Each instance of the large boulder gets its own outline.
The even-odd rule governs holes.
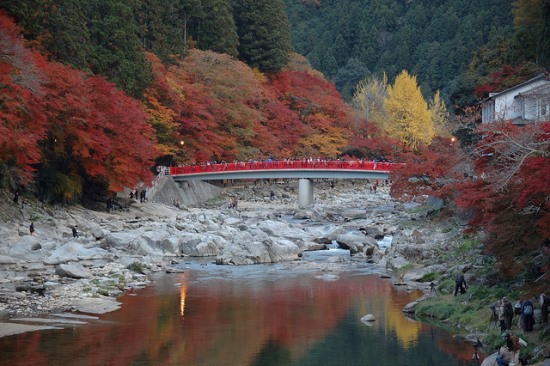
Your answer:
[[[336,241],[341,247],[345,249],[349,249],[351,255],[362,254],[368,257],[372,256],[378,253],[378,244],[374,238],[365,236],[362,232],[351,232],[343,234],[337,236]]]
[[[386,268],[390,270],[398,270],[404,267],[409,265],[410,263],[408,260],[401,256],[397,255],[398,256],[392,257],[386,256]]]
[[[132,241],[133,241],[137,238],[139,234],[134,231],[129,232],[112,232],[106,235],[101,242],[101,246],[107,248],[125,249],[129,247]]]
[[[370,237],[372,237],[378,240],[379,240],[383,239],[385,235],[383,230],[381,227],[377,226],[365,226],[367,227],[362,227],[360,230],[366,235]]]
[[[330,244],[335,241],[337,237],[345,232],[343,227],[338,225],[339,226],[333,225],[328,225],[326,226],[316,226],[310,227],[308,226],[304,227],[304,231],[310,236],[313,237],[313,241],[317,243],[324,244]]]
[[[91,235],[97,240],[100,240],[104,238],[107,234],[107,233],[101,226],[97,225],[93,227],[90,230]]]
[[[414,314],[419,303],[426,299],[427,295],[423,295],[423,296],[419,298],[415,301],[406,304],[402,311],[403,313],[410,314]]]
[[[85,248],[82,244],[72,241],[52,251],[50,255],[42,261],[44,262],[42,263],[52,265],[70,262],[77,262],[81,260],[102,259],[109,257],[111,255],[106,250],[99,248]]]
[[[283,238],[267,238],[262,241],[255,240],[251,235],[249,240],[242,241],[240,240],[233,240],[224,248],[221,254],[216,257],[216,264],[227,264],[240,265],[266,263],[274,263],[284,261],[296,260],[300,258],[301,251],[297,245],[291,241]]]
[[[267,220],[263,220],[258,223],[257,227],[261,230],[268,234],[270,236],[282,236],[285,232],[290,230],[290,227],[288,223],[279,221]]]
[[[257,228],[264,232],[270,237],[281,237],[292,240],[296,242],[307,240],[311,238],[311,236],[301,228],[296,227],[287,223],[288,222],[269,220],[264,220],[257,223]]]
[[[141,237],[148,245],[156,251],[159,250],[163,252],[173,253],[177,253],[180,249],[180,245],[179,240],[175,235],[171,235],[169,231],[162,227],[153,227],[153,230],[148,230],[143,233]]]
[[[43,255],[41,242],[45,241],[37,236],[32,236],[28,235],[21,237],[10,245],[7,250],[3,250],[0,254],[6,255],[15,258],[29,260],[33,260],[40,259]]]
[[[200,257],[213,256],[220,254],[227,241],[226,239],[220,236],[209,233],[204,234],[192,233],[185,233],[180,235],[179,240],[179,252],[188,256]]]
[[[86,269],[80,264],[76,263],[70,263],[68,264],[59,264],[55,270],[56,274],[62,277],[67,277],[79,279],[84,278],[92,278],[93,274]]]

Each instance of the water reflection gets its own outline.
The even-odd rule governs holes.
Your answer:
[[[180,286],[180,315],[182,319],[184,318],[185,306],[187,287],[187,275],[183,273],[180,277],[180,278],[182,282],[175,284]]]
[[[292,275],[266,267],[258,273],[237,275],[235,269],[213,272],[190,270],[184,274],[167,277],[154,286],[133,294],[127,294],[120,299],[124,304],[122,310],[101,316],[101,321],[67,330],[30,333],[0,339],[0,365],[213,365],[273,365],[465,365],[460,359],[469,360],[471,345],[460,345],[445,332],[406,318],[401,311],[405,304],[415,299],[419,295],[394,288],[388,280],[383,280],[375,275],[350,275],[342,274],[330,281],[324,280],[311,273]],[[372,313],[377,320],[371,326],[364,325],[359,319],[367,313]]]

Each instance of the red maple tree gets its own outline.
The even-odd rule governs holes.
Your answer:
[[[7,177],[11,177],[11,184],[28,183],[33,179],[34,165],[40,161],[41,155],[37,142],[45,136],[46,128],[46,119],[42,112],[42,97],[44,93],[42,86],[45,78],[40,69],[44,62],[43,58],[37,53],[26,48],[23,40],[19,35],[20,31],[11,18],[7,17],[4,13],[0,13],[0,83],[1,87],[0,100],[0,165],[4,166],[3,173]]]

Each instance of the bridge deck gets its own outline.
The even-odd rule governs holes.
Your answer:
[[[387,179],[389,172],[398,164],[381,162],[345,161],[267,161],[265,162],[246,162],[194,165],[175,167],[169,167],[169,174],[176,180],[209,180],[232,179],[254,179],[277,178],[327,178]]]

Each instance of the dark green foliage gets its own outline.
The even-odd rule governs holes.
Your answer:
[[[146,266],[142,263],[138,262],[133,262],[126,267],[126,268],[136,273],[143,274],[145,273]]]
[[[24,28],[27,37],[34,40],[44,31],[47,18],[47,13],[53,1],[49,0],[0,0],[0,9],[5,9],[15,20],[17,24]]]
[[[211,50],[218,53],[226,53],[233,57],[237,57],[237,50],[238,40],[237,31],[233,17],[233,13],[231,4],[231,0],[211,0],[203,4],[202,8],[203,12],[196,38],[199,48],[205,50]]]
[[[540,55],[539,53],[539,61],[541,66],[548,68],[550,67],[550,0],[544,0],[543,3],[542,14],[544,22],[539,38],[540,41],[539,46]]]
[[[342,95],[344,99],[351,100],[355,91],[354,86],[358,84],[362,80],[366,78],[370,73],[366,66],[360,60],[355,58],[351,58],[344,67],[340,68],[337,73],[335,77],[335,85]]]
[[[322,0],[318,6],[297,1],[286,0],[292,27],[293,43],[296,51],[306,56],[313,66],[321,70],[332,81],[351,58],[359,59],[373,74],[387,73],[390,81],[404,69],[416,75],[423,91],[429,96],[439,89],[447,101],[452,94],[455,99],[467,100],[462,94],[458,95],[455,87],[464,85],[459,76],[466,71],[475,50],[479,47],[492,42],[499,35],[508,36],[512,30],[512,0],[484,0],[478,3],[465,0],[444,0],[435,2],[427,0],[405,2],[397,0],[370,2],[358,0]],[[354,88],[353,81],[349,80],[350,85],[339,83],[338,90],[348,97],[347,90]]]
[[[292,49],[290,35],[290,28],[283,0],[234,0],[234,11],[240,45],[238,49],[240,58],[250,66],[257,68],[263,72],[272,73],[278,72],[287,64],[290,53]]]
[[[134,12],[138,28],[138,37],[143,48],[148,51],[155,53],[161,60],[168,61],[172,56],[185,54],[186,50],[186,41],[185,36],[186,18],[180,15],[184,10],[180,0],[145,0],[136,2]]]
[[[138,36],[138,30],[133,10],[134,0],[26,0],[1,0],[0,7],[5,8],[25,30],[29,39],[38,41],[37,45],[55,61],[71,65],[78,69],[89,70],[97,74],[101,74],[132,96],[139,97],[151,81],[151,72],[144,55]]]
[[[111,0],[94,0],[88,2],[90,9],[89,26],[90,38],[94,47],[91,48],[89,58],[90,68],[94,73],[104,75],[109,80],[115,83],[122,89],[132,96],[140,97],[143,91],[149,84],[152,78],[151,71],[143,53],[137,35],[138,31],[131,6],[132,0],[119,1]]]
[[[6,9],[24,29],[28,38],[32,40],[40,40],[39,46],[42,51],[46,51],[54,60],[63,62],[82,69],[88,68],[87,54],[91,45],[86,24],[88,12],[86,0],[1,0],[0,7]]]

